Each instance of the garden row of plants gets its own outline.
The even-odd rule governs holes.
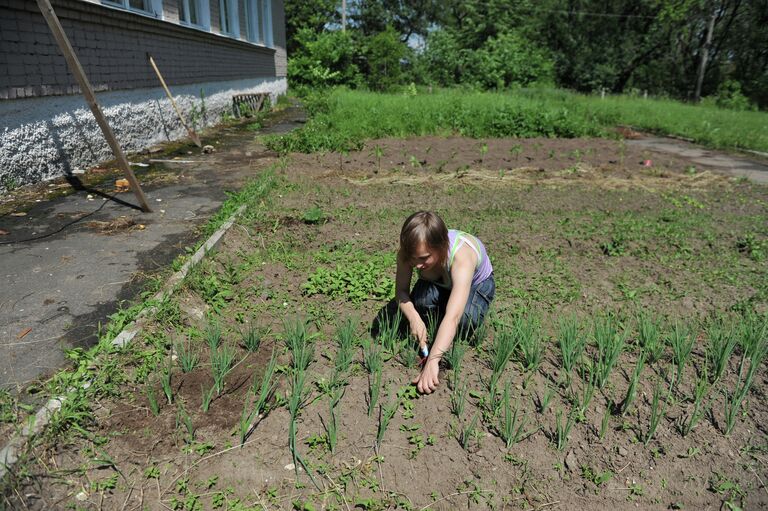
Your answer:
[[[404,94],[385,94],[339,89],[311,94],[303,99],[311,115],[310,121],[301,129],[286,135],[266,137],[267,146],[281,153],[328,151],[344,152],[361,149],[365,141],[378,138],[457,134],[475,138],[488,137],[530,138],[618,137],[615,126],[626,125],[652,132],[683,137],[711,147],[745,149],[768,152],[768,114],[760,112],[739,112],[684,104],[669,100],[655,100],[627,97],[601,98],[552,89],[523,89],[509,92],[487,93],[442,89],[429,93],[412,89]]]
[[[500,438],[508,448],[541,431],[558,451],[567,448],[573,427],[581,423],[602,441],[610,427],[631,431],[635,440],[649,446],[674,406],[679,409],[672,426],[683,437],[690,435],[706,418],[724,435],[730,435],[743,415],[745,403],[768,351],[768,317],[750,313],[738,316],[713,315],[698,323],[664,322],[648,313],[623,321],[608,313],[586,321],[572,314],[557,321],[551,336],[545,331],[540,313],[530,311],[507,318],[494,318],[470,337],[457,340],[443,358],[450,392],[453,436],[467,450],[488,431]],[[380,447],[392,417],[401,409],[405,418],[412,418],[416,388],[408,384],[382,400],[384,363],[397,362],[410,369],[418,366],[414,343],[398,334],[398,319],[383,322],[376,338],[360,333],[357,321],[349,317],[338,325],[332,336],[335,348],[329,375],[314,379],[309,373],[321,335],[302,319],[286,320],[279,339],[290,356],[290,365],[280,367],[277,362],[283,350],[275,343],[266,368],[256,368],[237,429],[242,446],[260,422],[274,407],[285,406],[290,414],[288,443],[297,475],[302,468],[314,482],[312,466],[302,457],[297,439],[300,414],[307,405],[321,398],[327,399],[327,413],[321,416],[324,432],[310,438],[334,454],[339,441],[338,410],[351,376],[363,370],[367,377],[367,414],[377,421],[375,448]],[[237,362],[234,343],[225,341],[219,324],[212,320],[204,334],[207,357],[190,340],[176,344],[172,361],[162,370],[159,381],[146,385],[146,399],[154,415],[162,413],[161,401],[175,407],[177,428],[191,445],[195,441],[195,426],[183,402],[174,399],[172,380],[174,371],[192,372],[207,358],[211,385],[201,389],[201,412],[208,413],[212,402],[227,391],[227,375],[248,356]],[[256,352],[270,333],[251,326],[239,334],[239,342],[247,354]],[[599,424],[592,424],[586,415],[597,395],[604,395],[606,406]],[[466,371],[466,354],[473,353],[485,368],[475,377]],[[547,381],[545,393],[526,392],[535,374],[542,373]],[[538,414],[554,413],[554,428],[545,428],[530,409],[532,405]],[[638,404],[642,390],[648,382],[652,389],[647,406]],[[617,385],[617,369],[623,367],[629,383]],[[286,381],[284,396],[277,392],[281,373]],[[546,359],[554,365],[554,371],[545,372]],[[434,336],[436,321],[429,321],[428,328]],[[476,412],[468,416],[470,399]],[[417,448],[429,439],[417,438]],[[472,381],[480,381],[480,388],[472,388]],[[627,420],[635,414],[636,424]]]

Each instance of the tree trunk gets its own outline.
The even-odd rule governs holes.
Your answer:
[[[717,15],[713,13],[710,18],[707,30],[706,39],[701,51],[701,54],[694,95],[694,102],[699,102],[701,98],[701,91],[703,83],[712,38],[716,16]]]

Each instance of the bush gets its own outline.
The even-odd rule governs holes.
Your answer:
[[[423,72],[426,81],[442,86],[450,86],[458,83],[474,86],[480,89],[501,89],[513,86],[527,86],[535,83],[552,84],[554,75],[552,58],[525,38],[513,33],[506,33],[487,39],[478,50],[462,47],[457,35],[450,31],[440,30],[429,34],[426,48],[419,58],[419,67]]]
[[[757,109],[742,92],[741,84],[737,81],[733,80],[725,80],[718,88],[715,98],[715,104],[719,107],[739,111],[756,111]]]
[[[297,52],[288,60],[288,77],[292,86],[306,86],[314,88],[320,88],[343,85],[355,88],[363,84],[363,78],[356,63],[357,49],[355,42],[350,32],[337,31],[316,33],[309,29],[300,29],[296,36]]]
[[[472,76],[467,78],[479,82],[484,89],[501,89],[511,86],[526,86],[536,83],[552,84],[553,80],[553,62],[544,51],[534,46],[532,42],[514,34],[509,33],[488,39],[479,50],[473,52],[472,58],[466,63]]]
[[[392,89],[403,82],[402,60],[407,56],[408,49],[404,43],[400,41],[399,34],[389,25],[386,30],[375,35],[365,38],[361,44],[368,69],[366,76],[367,85],[371,90],[382,91],[387,91]]]

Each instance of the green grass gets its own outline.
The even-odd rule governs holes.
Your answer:
[[[269,148],[282,152],[345,151],[362,148],[364,141],[376,138],[458,134],[476,138],[489,137],[563,137],[615,136],[613,128],[618,125],[629,125],[647,131],[684,137],[714,148],[737,148],[768,151],[768,114],[760,112],[737,112],[712,107],[691,105],[669,100],[642,99],[623,96],[602,99],[561,90],[533,89],[497,93],[439,90],[434,93],[409,96],[398,94],[384,94],[338,89],[319,99],[310,100],[309,110],[314,115],[304,128],[289,135],[267,137]]]

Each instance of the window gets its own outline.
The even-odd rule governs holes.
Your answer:
[[[246,15],[247,39],[252,42],[262,44],[269,47],[273,46],[272,35],[271,6],[271,0],[246,0]]]
[[[117,6],[129,10],[152,15],[156,17],[162,17],[162,0],[102,0],[102,4]]]
[[[210,10],[208,0],[179,0],[179,19],[182,24],[186,24],[206,29],[210,29]]]
[[[220,9],[219,13],[220,17],[220,30],[222,34],[230,35],[234,37],[239,37],[239,32],[238,4],[237,0],[220,0]]]

